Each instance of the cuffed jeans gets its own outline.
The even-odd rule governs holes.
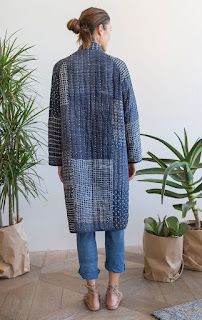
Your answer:
[[[82,278],[87,279],[97,279],[100,272],[98,265],[98,254],[96,240],[95,235],[95,231],[91,232],[86,232],[76,233],[77,237],[77,245],[78,257],[80,266],[78,272]],[[124,229],[120,230],[105,231],[105,251],[106,255],[105,262],[105,269],[109,271],[120,273],[125,271],[125,260],[124,237]]]

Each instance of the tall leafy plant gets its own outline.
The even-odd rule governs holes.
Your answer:
[[[146,192],[152,194],[157,194],[161,195],[161,203],[163,203],[163,198],[165,196],[177,199],[186,199],[186,202],[176,204],[172,204],[174,208],[182,212],[182,217],[184,218],[189,210],[192,210],[195,220],[195,229],[200,230],[200,221],[199,212],[202,211],[197,204],[197,200],[202,197],[202,175],[199,179],[195,179],[196,171],[202,167],[202,163],[200,163],[202,148],[202,138],[198,138],[192,146],[189,146],[188,136],[184,127],[184,138],[182,139],[175,133],[179,141],[182,150],[179,150],[170,143],[160,138],[147,134],[140,134],[160,142],[165,146],[173,153],[174,157],[170,158],[161,158],[149,151],[147,153],[150,157],[143,158],[143,160],[151,162],[157,165],[157,167],[153,167],[137,170],[136,175],[161,175],[160,179],[153,178],[141,179],[137,181],[151,182],[161,184],[161,188],[155,188],[147,189]],[[171,190],[167,189],[169,186]]]
[[[29,70],[26,63],[36,60],[33,56],[29,54],[29,50],[33,46],[16,46],[16,42],[17,38],[13,38],[15,33],[8,37],[6,32],[4,38],[0,40],[0,228],[3,228],[3,215],[6,204],[8,204],[9,224],[10,225],[20,221],[19,198],[20,193],[29,203],[29,196],[38,197],[40,195],[45,198],[43,194],[44,192],[41,188],[41,182],[42,178],[38,175],[35,169],[36,165],[42,161],[37,159],[37,149],[46,145],[44,138],[40,133],[45,131],[37,118],[45,109],[39,110],[35,106],[36,94],[29,82],[36,81],[32,76],[34,69]],[[16,212],[16,218],[13,217]]]

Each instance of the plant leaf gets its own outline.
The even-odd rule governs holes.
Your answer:
[[[189,152],[188,143],[188,139],[185,127],[184,129],[184,147],[186,151],[186,154],[190,153]]]
[[[173,192],[169,190],[165,190],[164,195],[165,196],[171,197],[174,198],[186,198],[187,196],[187,194],[180,194]],[[162,189],[157,189],[153,188],[155,189],[147,189],[146,192],[152,194],[160,194],[161,196]]]
[[[171,186],[178,189],[184,189],[184,186],[183,186],[172,181],[166,180],[166,185]],[[162,184],[163,180],[161,179],[137,179],[137,181],[151,182],[158,183]]]
[[[161,168],[157,168],[155,168],[157,167],[151,168],[141,169],[136,171],[136,175],[151,174],[163,174],[165,170]]]
[[[174,204],[173,207],[177,210],[182,211],[182,204]]]
[[[178,230],[179,235],[184,235],[189,229],[189,227],[187,223],[182,222],[181,224],[180,222],[179,228],[179,232]]]
[[[192,191],[189,193],[196,193],[200,191],[202,191],[202,183],[200,184]]]
[[[185,161],[181,162],[183,161],[178,161],[176,162],[175,162],[168,167],[165,171],[164,173],[162,186],[161,199],[161,203],[163,203],[163,198],[165,191],[166,181],[169,173],[170,173],[175,169],[182,166],[187,165],[187,163]]]
[[[187,152],[185,147],[181,139],[175,131],[174,133],[177,137],[179,139],[183,152],[185,158],[187,156]]]
[[[201,193],[197,195],[196,198],[202,198],[202,193]]]
[[[179,222],[177,218],[178,217],[172,216],[171,216],[166,219],[166,220],[169,228],[172,234],[173,234],[177,235],[178,233],[179,226]]]
[[[154,161],[155,159],[155,162],[159,164],[161,168],[165,169],[166,167],[167,169],[167,165],[159,158],[151,152],[149,152],[151,151],[147,152],[151,157]]]
[[[182,205],[182,217],[185,218],[188,211],[194,206],[195,206],[196,202],[194,201],[188,200],[190,201],[188,201]]]
[[[189,152],[189,153],[186,160],[188,161],[186,162],[189,162],[191,166],[193,166],[199,153],[201,153],[202,149],[202,139],[200,138],[198,138],[194,144]]]
[[[170,144],[164,140],[160,138],[147,134],[143,134],[141,133],[140,135],[146,136],[159,141],[169,148],[179,159],[183,161],[184,159],[184,158],[181,153]]]

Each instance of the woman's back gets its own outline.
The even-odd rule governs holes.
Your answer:
[[[49,118],[49,165],[62,166],[64,193],[70,232],[76,232],[110,230],[117,230],[124,229],[128,222],[128,197],[129,193],[128,162],[141,162],[141,146],[139,132],[138,112],[136,102],[128,69],[124,61],[106,53],[96,41],[92,41],[90,47],[86,48],[80,47],[71,55],[59,61],[54,65],[52,79]]]
[[[123,297],[123,293],[118,288],[120,273],[125,271],[124,230],[128,223],[129,181],[134,175],[135,171],[134,163],[142,160],[138,110],[130,76],[126,64],[120,59],[105,53],[110,36],[111,29],[110,18],[107,12],[100,8],[91,7],[81,12],[79,19],[74,18],[68,21],[67,25],[68,29],[79,35],[78,40],[83,42],[79,49],[69,56],[60,60],[54,65],[52,79],[48,127],[49,165],[58,166],[58,173],[63,184],[69,229],[70,233],[76,233],[79,267],[78,272],[87,282],[88,291],[82,299],[90,311],[100,310],[100,295],[95,282],[100,272],[98,265],[98,255],[95,231],[105,231],[105,269],[110,273],[105,298],[106,307],[111,310],[117,309]]]

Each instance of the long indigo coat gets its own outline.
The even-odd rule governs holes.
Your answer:
[[[128,163],[132,162],[136,163],[142,160],[138,109],[129,71],[125,62],[119,58],[107,54],[97,42],[93,41],[90,48],[79,47],[75,52],[55,63],[53,67],[49,109],[48,134],[49,166],[62,166],[64,179],[63,188],[69,228],[70,233],[109,230],[117,230],[126,228],[128,221],[129,188]]]

